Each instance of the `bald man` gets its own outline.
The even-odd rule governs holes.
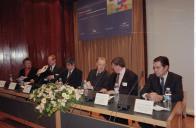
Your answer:
[[[103,57],[98,57],[96,61],[96,68],[91,70],[88,75],[87,81],[88,85],[90,85],[93,89],[94,87],[94,90],[103,92],[108,90],[106,90],[106,89],[108,85],[108,82],[109,74],[106,70],[105,68],[106,66],[106,59]]]

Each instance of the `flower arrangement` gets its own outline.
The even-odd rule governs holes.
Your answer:
[[[68,85],[63,85],[51,83],[47,83],[49,84],[44,84],[39,88],[35,90],[30,94],[29,99],[35,103],[36,105],[36,109],[41,115],[45,115],[50,116],[54,113],[59,110],[64,112],[68,110],[72,104],[76,103],[79,99],[81,95],[77,92],[79,91],[77,90],[72,87]]]

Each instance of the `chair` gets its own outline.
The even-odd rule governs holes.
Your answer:
[[[187,117],[186,108],[187,94],[185,91],[183,92],[184,96],[182,103],[182,108],[183,112],[182,115],[182,128],[186,128],[186,119]]]

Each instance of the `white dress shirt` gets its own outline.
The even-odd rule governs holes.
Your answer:
[[[119,86],[120,86],[125,73],[126,69],[125,67],[123,68],[122,69],[119,74],[119,82],[118,80],[119,84],[118,82]]]

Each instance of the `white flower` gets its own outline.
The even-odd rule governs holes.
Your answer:
[[[46,88],[45,91],[47,93],[48,93],[52,90],[50,88]]]
[[[40,97],[44,94],[40,92],[41,93],[38,93],[37,97]]]
[[[62,93],[62,97],[66,99],[69,99],[71,97],[65,93]]]
[[[54,107],[58,106],[57,105],[55,101],[51,101],[51,103],[53,106]]]
[[[60,103],[61,101],[61,99],[58,99],[57,102]]]
[[[65,99],[61,99],[63,100],[61,101],[66,103],[68,101]]]
[[[33,92],[29,97],[33,102],[38,103],[36,107],[36,108],[40,113],[44,113],[42,112],[46,110],[46,105],[50,104],[51,108],[47,108],[50,112],[49,114],[53,113],[57,110],[60,110],[72,101],[68,100],[71,98],[75,99],[76,97],[77,101],[81,96],[81,92],[79,90],[75,90],[72,86],[66,85],[56,86],[58,85],[52,84],[46,84],[48,85],[44,85],[38,89],[34,91]],[[41,102],[41,103],[38,102],[42,101]],[[59,96],[60,94],[60,98]],[[46,112],[48,112],[47,110]]]
[[[40,113],[42,113],[45,107],[44,104],[41,104],[35,107],[37,108],[35,109],[39,110]]]
[[[66,98],[65,97],[68,95],[66,93],[62,93],[62,97]]]
[[[81,95],[80,92],[81,94],[80,90],[76,89],[75,90],[75,94],[76,100],[79,100],[81,97]]]
[[[30,94],[29,99],[32,99],[36,96],[34,94]]]
[[[61,104],[61,106],[65,107],[65,102],[62,101]]]
[[[42,98],[41,103],[45,104],[46,102],[46,98]]]
[[[72,94],[73,90],[69,89],[67,90],[68,92],[68,94]]]
[[[65,89],[66,88],[64,85],[62,86],[57,90],[61,91]]]
[[[70,100],[70,96],[68,95],[65,96],[67,97],[63,97],[68,100],[69,98]]]
[[[50,96],[53,95],[52,89],[49,93]]]
[[[40,109],[40,105],[36,106],[36,109],[39,110]]]

